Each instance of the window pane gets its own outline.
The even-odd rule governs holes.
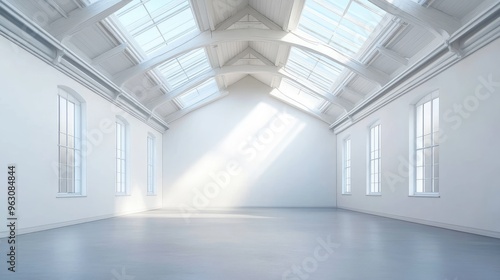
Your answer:
[[[423,122],[424,128],[424,135],[427,135],[431,133],[431,112],[432,114],[431,108],[431,104],[432,103],[428,102],[424,104],[424,108],[423,112],[424,118],[424,124]]]
[[[421,105],[416,107],[416,134],[417,138],[423,135],[423,106]]]
[[[423,180],[418,179],[416,182],[416,191],[419,192],[423,192]]]
[[[74,136],[76,134],[74,133],[75,127],[75,107],[74,103],[70,102],[68,102],[67,112],[68,116],[67,124],[68,130],[67,132],[69,136],[70,135]]]
[[[437,98],[433,100],[433,111],[432,115],[433,119],[433,131],[435,132],[439,131],[439,98]]]
[[[66,124],[67,118],[67,109],[66,111],[67,102],[65,98],[59,97],[59,132],[66,134],[67,132],[67,122]]]

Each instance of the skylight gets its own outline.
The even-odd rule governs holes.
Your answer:
[[[200,48],[192,51],[180,56],[174,58],[164,63],[157,68],[166,80],[170,86],[170,90],[183,84],[200,74],[212,68],[211,67],[204,48]]]
[[[216,81],[212,78],[207,81],[199,86],[183,94],[175,99],[182,109],[189,107],[219,92],[219,89]]]
[[[190,36],[199,30],[196,24],[190,4],[188,0],[173,0],[169,1],[161,0],[134,0],[119,11],[116,14],[120,22],[134,39],[144,52],[148,55],[180,38]]]
[[[312,54],[294,47],[291,50],[285,69],[292,74],[306,79],[315,83],[315,85],[328,92],[330,91],[336,79],[344,68],[343,66],[331,60],[316,54]]]
[[[315,39],[320,41],[347,55],[354,57],[359,51],[368,38],[369,38],[384,16],[385,12],[369,2],[368,0],[307,0],[299,22],[298,29],[305,35],[311,36]]]
[[[300,107],[304,107],[310,111],[318,111],[319,109],[325,101],[311,93],[294,82],[288,79],[283,79],[278,89],[279,95],[275,92],[271,93],[275,96],[283,100],[298,106]]]

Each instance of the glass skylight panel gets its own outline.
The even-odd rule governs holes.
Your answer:
[[[147,55],[170,43],[184,36],[191,36],[198,30],[189,1],[187,0],[173,0],[169,1],[161,0],[134,0],[115,14],[121,23]]]
[[[292,74],[306,79],[314,83],[322,89],[328,92],[330,91],[333,84],[338,76],[344,68],[343,66],[326,58],[319,55],[309,53],[294,47],[291,50],[285,69]]]
[[[341,52],[351,56],[355,56],[373,32],[385,15],[385,12],[369,2],[368,0],[307,0],[299,22],[298,29],[304,33],[323,43],[327,44]]]
[[[180,104],[182,108],[185,108],[193,105],[219,92],[219,89],[216,81],[212,78],[206,82],[196,88],[189,91],[176,98],[176,101]]]
[[[180,56],[174,58],[164,63],[157,68],[165,78],[169,85],[171,89],[179,86],[193,78],[210,69],[211,69],[208,58],[203,47],[192,51]]]
[[[285,96],[300,104],[309,109],[314,111],[319,109],[324,102],[324,100],[318,97],[304,89],[292,81],[288,79],[283,79],[278,89]]]

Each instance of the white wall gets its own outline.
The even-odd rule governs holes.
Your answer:
[[[1,56],[0,73],[1,80],[0,87],[0,183],[3,187],[0,191],[0,221],[6,221],[6,202],[7,164],[17,164],[18,200],[17,214],[19,218],[18,229],[20,233],[148,209],[161,207],[161,156],[157,156],[157,196],[146,196],[147,133],[151,132],[156,136],[157,152],[161,154],[162,135],[150,127],[117,108],[85,87],[0,36],[0,52]],[[57,164],[58,154],[57,128],[58,122],[58,84],[70,87],[85,99],[87,111],[87,137],[88,155],[86,160],[87,172],[87,196],[76,198],[57,198],[58,182]],[[115,197],[115,129],[114,124],[116,115],[122,115],[130,124],[131,196]],[[6,235],[5,227],[1,227],[0,235]]]
[[[246,77],[230,87],[228,96],[208,106],[202,108],[172,123],[171,128],[164,136],[164,179],[163,201],[164,206],[196,212],[211,207],[335,207],[335,135],[329,130],[327,124],[279,101],[269,95],[271,88],[250,77]],[[218,182],[223,188],[214,184]]]
[[[500,237],[500,178],[499,174],[500,166],[499,124],[500,116],[500,59],[499,55],[500,39],[492,43],[425,83],[342,132],[337,136],[337,179],[338,207],[362,211],[493,236]],[[440,126],[444,140],[440,147],[440,198],[409,197],[408,161],[409,155],[410,104],[415,103],[419,98],[437,89],[440,91]],[[366,196],[367,152],[368,126],[378,119],[382,125],[382,197]],[[342,140],[350,134],[352,145],[352,195],[341,195],[342,149]],[[484,81],[492,80],[494,82],[486,88]],[[461,105],[465,111],[461,114],[458,109]]]

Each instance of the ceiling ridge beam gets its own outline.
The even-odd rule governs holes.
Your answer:
[[[80,8],[70,13],[67,18],[61,18],[50,24],[49,31],[55,38],[61,41],[85,28],[93,25],[117,11],[132,1],[133,0],[110,0],[106,1],[100,1],[83,8]]]
[[[432,7],[424,7],[414,2],[406,0],[394,0],[390,1],[382,0],[369,0],[370,2],[388,13],[398,17],[408,22],[424,28],[425,29],[441,38],[445,41],[455,32],[461,27],[461,22],[450,15]]]
[[[296,47],[328,58],[358,74],[380,85],[387,83],[391,79],[388,75],[370,66],[365,65],[355,59],[341,53],[328,46],[309,42],[292,33],[279,30],[253,29],[245,29],[245,33],[240,30],[207,31],[200,34],[196,37],[184,44],[174,44],[167,46],[164,53],[143,62],[128,69],[122,71],[113,76],[113,80],[118,84],[121,85],[130,78],[148,71],[173,58],[195,49],[226,42],[253,41],[274,42]]]
[[[105,52],[93,58],[91,63],[94,65],[96,65],[118,54],[123,52],[128,48],[128,44],[126,43],[122,43]]]

